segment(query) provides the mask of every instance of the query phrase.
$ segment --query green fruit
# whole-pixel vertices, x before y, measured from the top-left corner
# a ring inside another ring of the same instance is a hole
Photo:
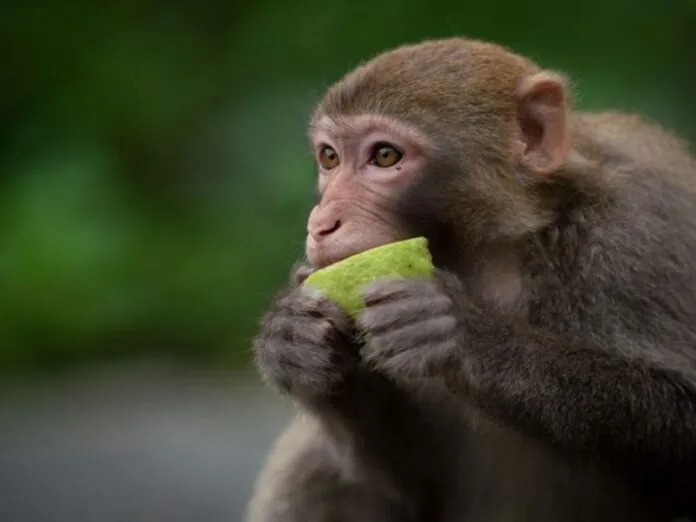
[[[316,289],[329,299],[336,303],[351,316],[355,317],[364,305],[361,290],[368,284],[380,278],[399,277],[403,278],[416,277],[431,277],[435,273],[426,238],[418,237],[377,247],[360,253],[335,263],[313,273],[306,279],[304,284]]]

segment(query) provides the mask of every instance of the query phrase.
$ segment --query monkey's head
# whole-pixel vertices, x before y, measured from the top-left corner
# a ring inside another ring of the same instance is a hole
[[[404,46],[385,53],[358,67],[328,89],[312,116],[309,134],[318,169],[318,201],[308,218],[307,257],[314,266],[321,267],[370,248],[417,235],[425,235],[431,243],[436,263],[461,254],[468,248],[495,238],[519,236],[543,225],[548,218],[534,187],[549,180],[564,165],[570,146],[566,85],[563,78],[495,45],[458,38]]]

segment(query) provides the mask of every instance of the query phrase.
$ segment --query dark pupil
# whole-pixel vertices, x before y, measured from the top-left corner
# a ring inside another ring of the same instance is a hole
[[[324,154],[327,160],[332,161],[335,159],[335,152],[331,149],[325,149]]]
[[[394,150],[389,147],[384,146],[380,149],[378,153],[383,159],[388,159],[393,151]]]

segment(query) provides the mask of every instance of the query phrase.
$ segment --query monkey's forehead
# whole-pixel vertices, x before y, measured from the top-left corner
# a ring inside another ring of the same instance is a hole
[[[434,141],[417,126],[383,114],[367,113],[365,114],[345,114],[334,117],[323,115],[313,122],[309,128],[310,139],[316,142],[323,142],[327,139],[334,142],[350,142],[361,138],[370,133],[381,133],[389,138],[384,138],[390,140],[396,137],[406,143],[417,152],[422,152],[428,149],[432,150],[436,147]]]
[[[317,105],[312,123],[326,115],[333,117],[348,114],[385,114],[402,120],[431,118],[467,117],[467,113],[483,113],[493,111],[514,110],[514,97],[516,85],[522,75],[538,68],[535,64],[496,45],[462,38],[452,38],[402,46],[378,55],[347,74],[328,89]]]

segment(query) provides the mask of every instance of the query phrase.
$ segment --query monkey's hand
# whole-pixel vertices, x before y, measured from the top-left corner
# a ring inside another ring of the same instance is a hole
[[[363,363],[397,380],[416,380],[442,374],[449,366],[448,362],[459,360],[458,353],[461,347],[455,304],[448,289],[458,284],[451,276],[438,272],[435,279],[387,279],[378,281],[368,286],[364,292],[365,308],[356,320],[359,333],[364,337],[364,346],[360,353]]]
[[[264,380],[282,393],[290,395],[303,402],[314,402],[330,394],[356,363],[357,354],[351,350],[351,322],[344,312],[313,289],[302,286],[295,286],[278,298],[263,318],[261,330],[253,345],[256,364]],[[301,279],[306,267],[300,267],[293,278]]]

